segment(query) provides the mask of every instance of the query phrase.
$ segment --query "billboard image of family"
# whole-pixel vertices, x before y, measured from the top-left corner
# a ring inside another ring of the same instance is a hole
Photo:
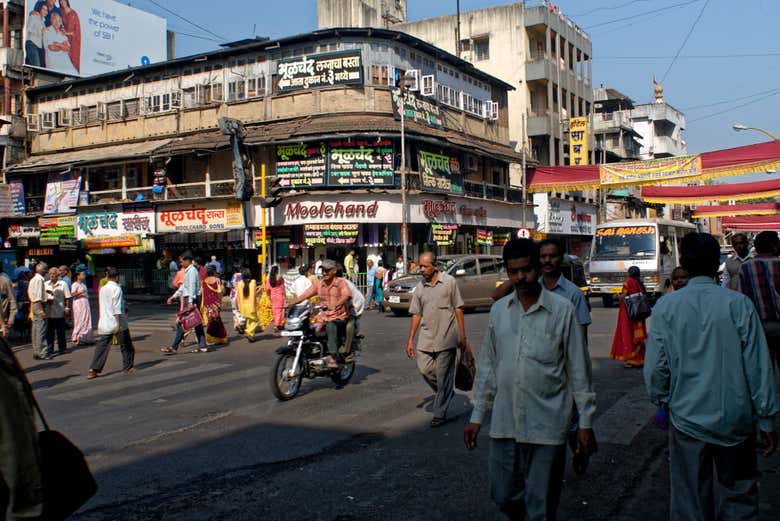
[[[26,0],[26,11],[24,53],[26,65],[72,76],[88,76],[166,60],[166,20],[140,10],[109,0]]]

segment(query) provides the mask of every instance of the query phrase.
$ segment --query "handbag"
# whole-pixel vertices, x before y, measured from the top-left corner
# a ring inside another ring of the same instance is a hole
[[[652,311],[646,296],[642,292],[636,293],[624,297],[628,318],[635,321],[640,320],[644,320],[651,316]]]
[[[43,488],[43,519],[47,521],[58,521],[66,519],[74,513],[92,497],[97,491],[98,487],[82,452],[69,439],[59,432],[50,429],[36,399],[31,394],[33,403],[44,429],[38,434],[38,443],[41,459],[41,472]]]
[[[177,319],[180,324],[185,331],[191,330],[192,329],[203,324],[202,317],[196,306],[189,309],[183,310],[177,313]]]
[[[456,369],[455,380],[455,387],[462,391],[468,391],[472,390],[474,383],[476,371],[476,365],[473,354],[468,347],[461,351]]]

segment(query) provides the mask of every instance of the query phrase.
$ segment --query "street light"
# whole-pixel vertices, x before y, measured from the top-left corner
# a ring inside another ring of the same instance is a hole
[[[767,135],[770,139],[774,140],[778,140],[778,137],[774,134],[764,129],[755,127],[750,127],[740,124],[733,124],[732,127],[736,132],[748,130],[753,130],[761,132]]]
[[[402,252],[402,259],[404,266],[406,266],[408,249],[407,210],[406,194],[407,196],[405,153],[405,95],[406,89],[409,83],[416,79],[405,74],[398,79],[397,85],[400,91],[400,109],[401,133],[400,137],[401,145],[401,178],[402,226],[401,230]]]

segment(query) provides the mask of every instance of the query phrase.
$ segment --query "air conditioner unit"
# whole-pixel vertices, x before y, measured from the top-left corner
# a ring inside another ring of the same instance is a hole
[[[422,82],[421,95],[429,97],[435,95],[436,91],[436,85],[435,80],[433,75],[426,75],[422,77]]]
[[[26,114],[26,122],[27,130],[32,132],[36,132],[40,130],[40,114]]]
[[[58,121],[60,126],[68,127],[72,125],[72,112],[70,109],[66,109],[62,108],[63,109],[58,109],[57,116]]]
[[[406,90],[411,91],[420,91],[420,71],[415,69],[406,72],[405,77],[406,85]]]

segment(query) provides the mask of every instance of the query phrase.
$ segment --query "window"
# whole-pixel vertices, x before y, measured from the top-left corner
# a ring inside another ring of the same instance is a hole
[[[266,85],[265,77],[263,76],[252,78],[247,79],[247,98],[261,97],[265,95]]]
[[[465,52],[469,51],[471,47],[471,43],[469,39],[462,39],[460,42],[460,50]]]
[[[465,276],[473,276],[477,275],[477,261],[474,259],[465,261],[457,267],[456,272],[461,270],[465,270]]]
[[[486,258],[479,259],[480,271],[482,275],[489,274],[498,273],[501,268],[500,264],[497,264],[494,259]]]
[[[473,41],[474,57],[476,61],[480,61],[489,60],[490,55],[489,50],[489,38],[483,38],[479,39],[476,39]]]
[[[161,108],[161,99],[160,95],[152,95],[144,98],[144,113],[147,114],[160,112]]]
[[[121,120],[123,118],[122,103],[120,100],[115,102],[107,103],[106,107],[108,120],[113,121]]]
[[[227,101],[233,101],[242,100],[246,98],[245,85],[245,80],[236,80],[228,83],[228,94]]]
[[[214,83],[209,87],[211,87],[210,92],[210,99],[208,99],[206,103],[220,102],[224,100],[224,87],[222,83]]]
[[[137,97],[132,99],[124,100],[123,103],[124,107],[124,111],[125,117],[137,117],[139,114],[139,101]]]

